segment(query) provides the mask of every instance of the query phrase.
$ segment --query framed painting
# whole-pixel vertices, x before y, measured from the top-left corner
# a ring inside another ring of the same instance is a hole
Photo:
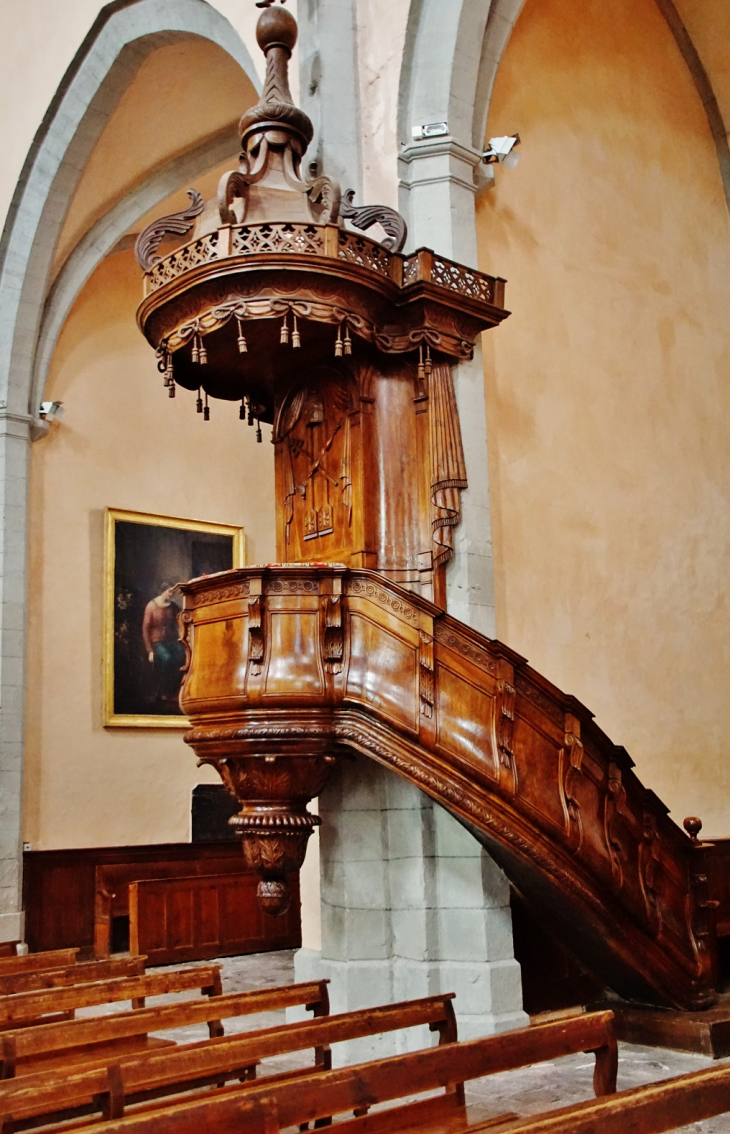
[[[179,588],[182,581],[245,565],[245,536],[242,528],[204,522],[106,508],[105,515],[104,656],[104,723],[106,727],[184,728],[189,725],[178,704],[185,652],[178,638],[178,615],[181,606]]]

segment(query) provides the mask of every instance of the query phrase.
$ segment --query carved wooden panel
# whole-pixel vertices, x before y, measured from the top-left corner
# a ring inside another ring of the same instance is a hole
[[[350,643],[347,688],[350,697],[370,706],[396,725],[416,729],[420,710],[418,687],[418,653],[415,647],[387,627],[353,612],[349,619]]]
[[[358,491],[362,492],[359,449],[360,443],[358,394],[349,376],[333,369],[320,368],[296,383],[287,391],[277,411],[274,432],[277,471],[278,525],[278,552],[282,561],[335,560],[351,553],[356,542],[353,527],[353,479]]]

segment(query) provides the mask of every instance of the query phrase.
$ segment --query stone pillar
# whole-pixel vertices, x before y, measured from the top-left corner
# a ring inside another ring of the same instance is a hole
[[[316,161],[319,173],[323,172],[341,183],[343,191],[349,188],[361,192],[362,176],[355,0],[306,0],[298,6],[300,66],[300,106],[309,115],[314,127],[314,136],[304,160],[305,173],[311,162]]]
[[[469,488],[462,493],[462,519],[455,531],[454,559],[447,569],[447,606],[449,613],[481,633],[493,637],[496,633],[489,491],[486,411],[482,351],[477,345],[472,362],[463,362],[454,368],[454,385],[462,432]],[[409,223],[409,247],[429,246],[446,257],[472,267],[477,267],[475,204],[475,172],[481,161],[481,154],[450,137],[443,137],[411,143],[400,155],[400,206]]]
[[[22,837],[24,686],[27,571],[27,476],[31,418],[0,408],[0,816],[0,942],[22,940],[24,935],[24,916],[22,910]]]
[[[341,763],[319,801],[323,822],[320,845],[321,873],[322,951],[300,950],[294,960],[297,981],[329,976],[332,1012],[336,1012],[450,991],[457,993],[455,1005],[461,1038],[472,1038],[526,1025],[529,1021],[521,1009],[520,970],[513,953],[508,884],[504,876],[471,835],[452,816],[399,776],[363,757]],[[373,1059],[433,1044],[434,1038],[427,1028],[353,1041],[334,1053],[339,1063]],[[304,1018],[300,1010],[292,1010],[291,1018]]]

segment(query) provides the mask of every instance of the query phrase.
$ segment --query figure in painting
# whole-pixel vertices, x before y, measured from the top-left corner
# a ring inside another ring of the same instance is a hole
[[[165,703],[176,702],[179,693],[181,681],[181,671],[185,658],[184,647],[179,640],[178,623],[179,606],[172,600],[178,584],[164,580],[160,587],[160,593],[146,604],[142,625],[142,634],[148,661],[152,666],[155,698]]]

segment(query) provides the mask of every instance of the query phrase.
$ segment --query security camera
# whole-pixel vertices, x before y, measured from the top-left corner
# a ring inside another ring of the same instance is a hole
[[[63,403],[55,401],[46,401],[41,403],[39,414],[40,418],[49,423],[61,420],[65,412]]]
[[[485,164],[501,163],[510,168],[515,168],[520,159],[520,155],[514,152],[514,148],[520,143],[519,134],[507,136],[502,136],[489,139],[489,148],[482,154],[482,159]]]

